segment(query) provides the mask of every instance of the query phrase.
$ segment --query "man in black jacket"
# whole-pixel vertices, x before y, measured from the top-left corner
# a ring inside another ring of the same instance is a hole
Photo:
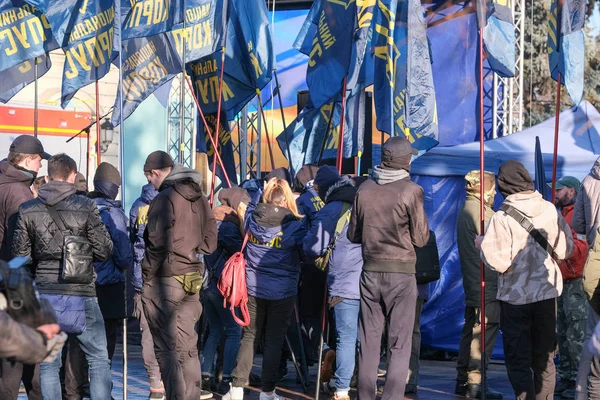
[[[12,142],[7,159],[0,161],[0,260],[8,261],[12,258],[11,249],[19,205],[34,198],[33,194],[30,188],[41,166],[42,159],[47,159],[51,156],[45,152],[41,142],[36,138],[30,135],[20,135]],[[0,399],[17,399],[20,381],[23,380],[29,399],[36,400],[42,398],[39,377],[39,365],[24,365],[18,362],[10,362],[2,360],[0,364]]]
[[[143,170],[149,181],[159,192],[149,207],[147,225],[144,234],[146,249],[142,266],[143,282],[142,299],[143,307],[153,339],[155,351],[168,400],[186,400],[212,397],[211,393],[201,394],[201,374],[197,348],[197,333],[195,328],[202,311],[199,294],[203,272],[203,255],[212,253],[217,248],[217,231],[214,215],[201,189],[202,176],[199,172],[174,163],[168,154],[162,151],[155,151],[147,157]]]
[[[376,385],[382,332],[386,321],[388,321],[388,344],[389,364],[382,400],[403,398],[408,371],[417,296],[417,288],[415,276],[416,256],[414,248],[426,245],[429,238],[429,228],[424,209],[423,189],[411,181],[409,173],[411,157],[417,153],[404,137],[391,137],[383,146],[381,166],[374,167],[373,179],[362,184],[356,196],[347,235],[350,242],[361,243],[364,263],[360,284],[361,299],[359,325],[361,343],[359,357],[358,393],[361,400],[376,399]]]
[[[38,197],[20,206],[12,248],[13,256],[31,257],[32,261],[31,270],[41,296],[47,299],[53,307],[61,326],[69,333],[76,334],[90,367],[90,384],[91,398],[111,399],[111,377],[103,318],[98,305],[93,279],[88,283],[66,283],[62,277],[63,266],[63,236],[68,235],[86,238],[92,244],[93,254],[88,255],[95,261],[105,261],[111,257],[113,248],[112,242],[101,219],[95,201],[76,194],[74,183],[77,170],[76,162],[66,154],[58,154],[48,160],[48,170],[49,182],[41,186]],[[55,361],[41,364],[40,371],[41,387],[45,399],[62,399],[59,371],[62,363],[61,357],[57,357]],[[70,232],[64,232],[58,227],[62,224]],[[66,330],[66,322],[70,323],[72,329]],[[56,212],[56,223],[50,210]]]

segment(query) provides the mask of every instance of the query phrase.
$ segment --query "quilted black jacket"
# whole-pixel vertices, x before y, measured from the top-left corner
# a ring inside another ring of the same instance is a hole
[[[39,292],[47,294],[63,294],[92,297],[96,295],[94,282],[88,285],[63,283],[59,277],[61,265],[63,236],[60,230],[48,212],[46,205],[51,206],[55,205],[58,212],[63,218],[67,227],[71,229],[71,234],[85,237],[92,243],[95,261],[104,261],[112,257],[113,243],[101,219],[96,204],[93,200],[76,194],[74,185],[64,182],[52,181],[40,187],[39,197],[21,205],[14,236],[12,250],[14,256],[24,256],[32,258],[32,270]]]

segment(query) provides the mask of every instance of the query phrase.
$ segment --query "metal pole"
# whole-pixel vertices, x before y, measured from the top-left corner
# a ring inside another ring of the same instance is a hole
[[[222,47],[221,62],[221,67],[219,87],[218,98],[218,108],[215,128],[214,129],[214,141],[212,142],[215,156],[213,156],[212,180],[211,185],[210,200],[210,204],[212,208],[214,201],[214,196],[216,177],[216,160],[217,162],[216,154],[218,154],[219,135],[221,114],[222,98],[222,94],[224,78],[225,56],[226,50],[225,43]],[[211,131],[208,131],[209,136]],[[222,164],[223,171],[225,170]]]
[[[561,83],[562,77],[560,72],[558,73],[557,86],[556,102],[555,121],[555,125],[554,146],[553,157],[552,180],[552,201],[554,204],[556,187],[557,167],[558,145],[559,132],[560,116],[560,103],[561,87]]]
[[[39,115],[38,92],[38,60],[37,56],[34,60],[34,137],[38,137],[38,125],[39,121],[38,117]]]
[[[342,170],[343,159],[344,141],[344,127],[345,115],[346,99],[346,95],[347,77],[345,77],[343,81],[342,94],[342,107],[340,120],[340,124],[338,138],[338,146],[337,163],[336,161],[338,171],[341,176]]]
[[[283,108],[283,105],[281,97],[280,88],[278,78],[277,71],[275,68],[273,71],[276,84],[276,87],[279,104],[284,131],[283,131],[288,155],[289,167],[290,171],[293,177],[295,175],[293,167],[292,158],[289,139],[287,129],[287,125],[285,120],[285,116]]]
[[[119,102],[120,110],[119,133],[119,163],[121,175],[121,200],[124,208],[126,203],[125,179],[124,156],[125,134],[123,114],[124,94],[122,68],[122,53],[123,55],[122,36],[121,38],[121,50],[119,53]],[[127,302],[128,298],[127,287],[127,281],[124,286],[125,306],[125,318],[123,322],[123,400],[127,400],[128,373],[127,346]]]
[[[95,85],[95,89],[96,111],[96,136],[97,134],[96,141],[96,166],[100,165],[101,159],[101,153],[100,138],[101,134],[100,121],[100,115],[99,92],[99,83],[96,79]]]
[[[183,24],[182,47],[182,67],[180,85],[180,126],[179,139],[178,160],[180,164],[184,165],[185,155],[185,113],[186,115],[185,106],[185,69],[187,49],[187,33],[185,11],[186,11],[185,4],[185,0],[183,0],[183,9],[184,15]]]
[[[322,331],[321,329],[320,336],[319,355],[317,367],[317,380],[316,385],[315,400],[319,400],[320,391],[320,387],[322,356],[324,344],[324,337],[325,329],[327,318],[326,319],[327,309],[327,302],[328,284],[328,280],[326,279],[324,288],[323,301],[322,314],[321,325]]]
[[[336,102],[335,99],[332,103],[332,106],[328,123],[321,147],[317,164],[318,165],[321,163],[324,152],[324,151],[329,134],[332,128],[333,121]]]

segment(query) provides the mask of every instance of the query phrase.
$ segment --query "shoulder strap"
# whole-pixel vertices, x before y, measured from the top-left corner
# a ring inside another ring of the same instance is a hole
[[[70,232],[70,229],[67,228],[62,217],[55,208],[54,206],[46,206],[47,209],[51,217],[62,232]]]
[[[555,259],[558,259],[554,251],[553,247],[547,240],[533,225],[528,218],[515,208],[509,205],[503,204],[500,208],[500,210],[505,212],[509,216],[518,222],[531,236],[543,249],[547,251],[550,256]]]
[[[334,247],[337,240],[341,234],[346,222],[347,216],[350,212],[351,203],[343,202],[343,203],[339,218],[337,222],[336,227],[335,234],[332,242],[331,245],[332,249]]]

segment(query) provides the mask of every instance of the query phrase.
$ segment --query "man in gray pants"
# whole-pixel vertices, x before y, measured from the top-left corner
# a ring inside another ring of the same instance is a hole
[[[373,178],[362,184],[356,196],[347,235],[352,243],[361,243],[364,262],[360,285],[361,297],[359,325],[361,345],[359,355],[358,392],[360,400],[375,399],[381,339],[385,321],[389,320],[388,333],[388,346],[389,362],[385,387],[381,400],[387,400],[403,398],[407,379],[417,296],[417,288],[415,276],[416,256],[414,248],[426,245],[429,238],[429,228],[424,209],[422,188],[411,182],[409,173],[411,157],[417,153],[404,137],[392,137],[385,142],[382,153],[382,165],[374,167]]]

